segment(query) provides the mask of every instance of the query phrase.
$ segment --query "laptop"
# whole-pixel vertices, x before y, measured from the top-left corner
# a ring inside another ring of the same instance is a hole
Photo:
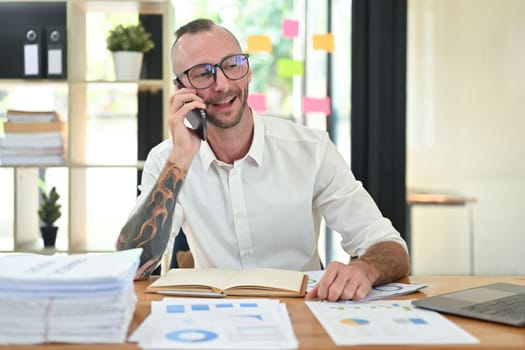
[[[478,319],[521,327],[525,327],[525,286],[521,285],[506,283],[495,283],[472,288],[425,298],[413,300],[412,304],[418,307],[446,313]]]

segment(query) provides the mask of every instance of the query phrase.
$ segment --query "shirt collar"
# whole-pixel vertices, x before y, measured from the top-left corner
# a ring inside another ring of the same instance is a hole
[[[249,158],[253,160],[256,166],[261,166],[263,159],[264,139],[265,141],[264,132],[264,122],[262,117],[252,111],[254,120],[254,134],[251,146],[245,158]],[[206,172],[213,162],[217,162],[215,155],[209,144],[205,141],[201,141],[201,146],[199,152],[203,168]]]

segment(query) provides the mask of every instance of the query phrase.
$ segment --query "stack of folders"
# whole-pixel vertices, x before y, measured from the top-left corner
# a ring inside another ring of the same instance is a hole
[[[0,304],[0,344],[79,343],[121,343],[125,341],[130,323],[134,313],[137,298],[134,291],[133,278],[138,266],[142,248],[110,253],[67,255],[10,254],[0,256]]]
[[[31,165],[35,164],[54,165],[59,165],[64,163],[64,159],[66,139],[66,123],[62,121],[59,114],[55,111],[29,111],[7,110],[3,119],[3,135],[0,135],[0,164],[5,165]]]

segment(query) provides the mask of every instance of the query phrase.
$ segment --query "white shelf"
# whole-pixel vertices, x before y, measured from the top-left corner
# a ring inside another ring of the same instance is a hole
[[[115,160],[117,161],[88,161],[87,141],[88,111],[90,107],[87,99],[88,93],[99,86],[116,90],[123,84],[137,85],[137,91],[162,92],[164,102],[172,89],[169,56],[173,30],[173,6],[170,0],[149,1],[145,0],[63,0],[67,8],[67,46],[68,78],[59,80],[51,79],[0,79],[0,87],[37,86],[66,87],[67,103],[65,114],[68,126],[66,163],[57,165],[35,164],[13,165],[0,165],[0,171],[12,169],[12,184],[6,183],[0,184],[0,192],[5,193],[1,186],[14,186],[12,237],[0,235],[0,253],[10,252],[10,246],[16,252],[61,253],[100,252],[114,249],[114,242],[118,235],[115,228],[108,229],[107,242],[90,241],[92,235],[99,233],[90,228],[94,221],[104,222],[105,217],[90,218],[88,211],[96,209],[101,212],[100,216],[112,214],[111,206],[112,196],[121,196],[111,187],[127,186],[134,199],[136,192],[136,184],[129,180],[126,175],[118,175],[95,184],[95,189],[101,193],[92,193],[94,187],[89,174],[133,174],[144,167],[143,161]],[[87,27],[86,15],[91,11],[108,13],[129,12],[138,14],[147,14],[162,15],[162,48],[162,79],[143,79],[135,81],[93,80],[86,79],[90,52],[86,49]],[[56,249],[44,248],[39,234],[37,213],[38,203],[38,172],[42,167],[51,171],[67,173],[66,180],[60,185],[66,189],[62,195],[64,199],[62,218],[64,224],[59,230]],[[99,208],[88,207],[88,198],[100,198]],[[130,210],[134,203],[132,198],[129,202]],[[133,104],[137,101],[126,101],[125,104]],[[0,0],[2,2],[16,0]],[[122,218],[122,226],[126,218]]]

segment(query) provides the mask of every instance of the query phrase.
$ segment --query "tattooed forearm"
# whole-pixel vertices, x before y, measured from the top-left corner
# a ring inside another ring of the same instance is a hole
[[[374,285],[378,285],[397,280],[407,275],[409,268],[408,255],[402,246],[394,242],[385,241],[372,245],[365,254],[355,261],[365,262],[373,268],[374,272]]]
[[[140,266],[135,277],[137,279],[147,279],[157,266],[162,257],[169,239],[173,222],[175,203],[186,173],[172,164],[168,163],[159,177],[155,186],[146,198],[144,202],[138,209],[129,219],[122,229],[117,242],[117,249],[120,250],[138,247],[142,247],[143,251],[141,257]]]

